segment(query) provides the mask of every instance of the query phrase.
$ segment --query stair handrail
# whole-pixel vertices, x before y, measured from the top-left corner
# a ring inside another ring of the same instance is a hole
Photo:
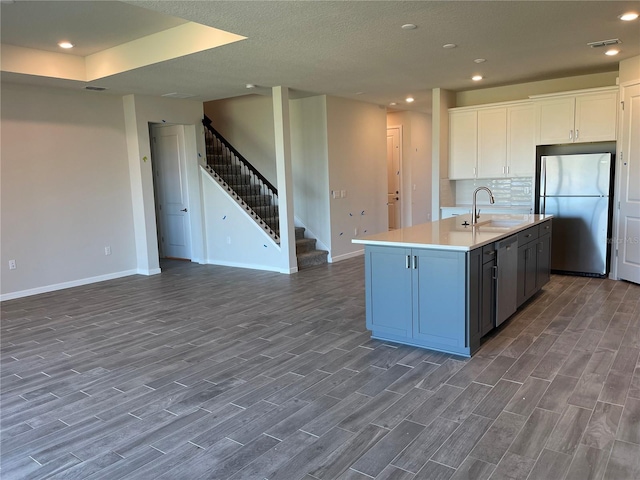
[[[202,121],[203,125],[219,139],[221,143],[233,153],[241,163],[242,163],[257,177],[277,196],[278,194],[276,187],[272,185],[270,181],[265,177],[243,156],[213,127],[209,118],[205,115]]]

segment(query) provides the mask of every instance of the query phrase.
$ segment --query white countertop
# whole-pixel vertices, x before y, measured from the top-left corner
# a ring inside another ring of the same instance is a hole
[[[352,239],[352,243],[357,244],[411,248],[424,248],[445,250],[468,251],[496,241],[528,228],[552,217],[552,215],[520,214],[498,215],[481,215],[478,225],[474,227],[461,225],[465,222],[470,223],[472,216],[467,214],[432,222],[358,238]],[[491,222],[502,222],[501,226],[491,225]]]
[[[484,211],[484,213],[489,214],[493,211],[503,211],[516,210],[519,214],[521,210],[523,213],[528,213],[533,210],[533,207],[526,205],[510,205],[512,204],[504,205],[489,204],[485,205],[477,205],[477,208],[481,210],[481,215]],[[472,207],[472,204],[458,204],[454,206],[441,206],[440,208],[441,210],[448,209],[467,209],[470,211]]]

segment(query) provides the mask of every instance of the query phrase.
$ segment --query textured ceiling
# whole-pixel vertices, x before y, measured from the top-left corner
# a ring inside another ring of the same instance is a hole
[[[59,9],[71,39],[79,32],[96,45],[108,38],[110,42],[125,41],[145,30],[168,28],[166,16],[197,22],[248,37],[243,41],[122,73],[93,82],[109,88],[111,93],[132,93],[158,95],[176,91],[193,94],[203,101],[247,94],[245,83],[258,84],[257,93],[268,93],[270,87],[280,85],[291,87],[297,95],[326,94],[356,99],[383,105],[398,101],[400,108],[423,111],[430,111],[431,89],[437,87],[458,91],[576,75],[617,70],[619,61],[640,54],[640,23],[622,22],[616,18],[625,11],[640,9],[639,2],[594,1],[295,1],[162,1],[101,2],[45,2],[48,8],[22,16],[23,1],[2,5],[2,40],[5,44],[5,19],[11,16],[11,44],[45,49],[38,42],[51,42],[52,35],[62,35],[57,24],[47,28],[45,20]],[[619,37],[623,42],[620,55],[607,58],[602,49],[588,48],[586,43]],[[132,27],[130,22],[121,23],[126,11],[149,12],[145,28]],[[3,73],[2,80],[47,85],[47,79]],[[475,73],[482,73],[486,79],[479,85],[469,79]],[[405,107],[402,100],[412,94],[417,102]],[[56,84],[78,88],[77,83],[50,80]],[[416,30],[402,30],[400,26],[407,23],[417,24]],[[448,42],[459,46],[448,50],[441,47]],[[101,23],[101,29],[89,28],[92,22]],[[472,61],[483,57],[487,62],[479,65]],[[32,28],[41,32],[29,40]]]
[[[85,56],[185,23],[189,21],[119,2],[109,1],[20,1],[13,4],[2,4],[1,27],[0,32],[2,43],[12,45],[49,51],[59,52],[58,42],[71,39],[76,45],[74,49],[64,52],[72,55]]]

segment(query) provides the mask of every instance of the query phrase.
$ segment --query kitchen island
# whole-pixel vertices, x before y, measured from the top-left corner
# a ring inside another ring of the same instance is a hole
[[[470,357],[479,347],[482,337],[505,321],[527,300],[542,288],[549,280],[551,237],[551,215],[515,215],[483,215],[475,226],[471,226],[471,215],[465,215],[354,239],[353,243],[365,245],[366,325],[374,338]]]

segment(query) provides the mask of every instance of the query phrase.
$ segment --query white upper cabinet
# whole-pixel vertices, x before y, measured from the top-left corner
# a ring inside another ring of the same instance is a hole
[[[450,150],[449,179],[495,178],[519,176],[533,176],[535,167],[535,129],[533,104],[528,102],[515,104],[502,104],[491,107],[487,106],[450,110]]]
[[[450,112],[449,125],[450,144],[449,153],[449,178],[454,179],[471,179],[476,177],[477,153],[477,110],[466,110],[464,111]]]
[[[587,93],[576,93],[548,96],[542,96],[530,97],[534,100],[536,111],[536,144],[543,145],[605,141],[616,141],[616,135],[618,96],[617,87],[610,88],[594,89]]]
[[[536,149],[535,136],[535,112],[533,104],[525,104],[523,105],[509,107],[507,111],[507,153],[508,163],[506,167],[507,175],[512,177],[527,176],[533,176],[535,172]]]
[[[504,106],[497,108],[483,109],[478,111],[478,143],[477,178],[491,178],[504,176],[506,172],[505,168],[507,161],[507,110]]]

